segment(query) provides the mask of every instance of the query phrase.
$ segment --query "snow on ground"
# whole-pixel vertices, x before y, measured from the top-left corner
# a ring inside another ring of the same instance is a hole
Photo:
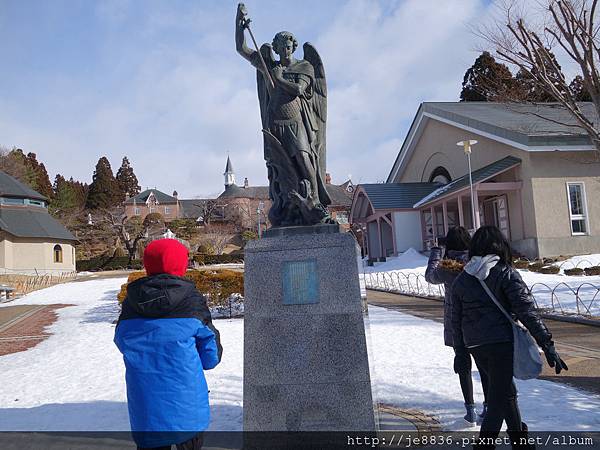
[[[577,266],[583,268],[600,264],[600,254],[592,254],[573,257],[558,263],[561,267],[561,273],[554,275],[537,273],[526,270],[518,270],[524,281],[530,288],[538,306],[542,308],[548,308],[560,313],[600,316],[600,276],[568,276],[563,274],[562,270]],[[386,262],[378,263],[371,267],[364,265],[364,269],[368,286],[386,288],[383,278],[375,278],[377,274],[387,276],[388,286],[395,284],[397,289],[404,290],[414,293],[417,288],[417,279],[420,275],[424,276],[427,265],[428,258],[412,248],[396,257],[389,257]],[[418,279],[418,289],[424,294],[436,294],[443,293],[443,287],[429,286],[423,278]]]
[[[118,309],[115,297],[125,278],[117,278],[62,284],[33,293],[9,304],[39,304],[68,303],[76,305],[58,311],[59,319],[48,329],[54,335],[28,351],[0,357],[2,380],[0,384],[0,430],[73,431],[128,430],[128,422],[123,361],[112,341]],[[435,415],[447,430],[465,429],[463,405],[458,380],[452,369],[453,353],[443,345],[442,326],[438,323],[375,307],[370,307],[368,344],[372,360],[374,397],[376,401],[393,404],[399,407],[416,408]],[[536,380],[518,383],[523,417],[534,430],[600,430],[600,397],[559,384]],[[240,430],[242,425],[243,347],[243,319],[225,319],[214,321],[221,334],[224,351],[222,363],[207,374],[212,408],[211,430]],[[476,382],[476,400],[480,403],[482,399],[480,385]]]
[[[415,408],[434,415],[440,422],[445,430],[471,430],[462,419],[464,408],[458,377],[453,371],[453,350],[443,344],[443,325],[438,323],[378,307],[369,307],[369,345],[373,352],[375,379],[373,394],[378,401],[408,408]],[[600,397],[560,384],[539,380],[517,381],[522,418],[532,430],[600,430]],[[473,365],[475,400],[480,409],[483,398],[479,377]]]
[[[0,357],[2,380],[0,384],[0,430],[52,430],[73,431],[92,430],[127,431],[129,427],[122,356],[112,341],[119,311],[116,296],[126,277],[61,284],[38,291],[2,306],[25,304],[49,304],[64,303],[76,305],[58,310],[58,320],[47,329],[53,335],[28,351]],[[217,429],[236,430],[241,428],[242,368],[242,348],[243,328],[241,319],[217,321],[225,350],[222,363],[214,370],[206,372],[211,391],[211,401],[213,405],[213,427]]]

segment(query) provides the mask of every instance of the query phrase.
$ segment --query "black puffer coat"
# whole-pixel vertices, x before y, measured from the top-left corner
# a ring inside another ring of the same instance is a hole
[[[431,250],[427,268],[425,274],[426,281],[432,284],[444,284],[445,291],[444,306],[444,342],[446,346],[453,347],[452,319],[451,289],[453,283],[460,272],[448,270],[440,265],[442,259],[442,249],[434,246]],[[464,263],[468,260],[468,251],[460,251],[448,250],[446,256],[448,259],[452,259],[459,262]]]
[[[480,284],[479,280],[464,270],[456,279],[452,287],[452,326],[454,343],[456,347],[461,343],[468,348],[486,344],[508,342],[512,342],[513,338],[511,325]],[[494,264],[484,281],[508,313],[520,320],[541,347],[551,342],[552,336],[534,308],[534,302],[528,291],[527,287],[519,274],[515,269],[503,263]]]

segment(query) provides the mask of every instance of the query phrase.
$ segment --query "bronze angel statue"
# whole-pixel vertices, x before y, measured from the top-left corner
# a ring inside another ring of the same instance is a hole
[[[333,223],[326,208],[331,202],[325,186],[326,126],[327,89],[323,64],[317,50],[309,43],[303,44],[304,59],[295,59],[293,54],[299,44],[291,32],[283,31],[276,34],[271,45],[263,43],[260,52],[247,47],[244,29],[250,30],[245,5],[239,3],[236,18],[236,50],[257,69],[257,85],[264,140],[264,154],[268,171],[270,197],[272,205],[268,215],[272,226],[314,225],[321,223]],[[274,58],[273,51],[280,57],[278,61]]]

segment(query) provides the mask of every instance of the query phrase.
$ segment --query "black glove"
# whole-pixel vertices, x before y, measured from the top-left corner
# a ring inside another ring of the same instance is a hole
[[[542,348],[545,354],[549,366],[555,368],[556,374],[559,374],[563,369],[568,370],[566,363],[561,359],[554,346],[555,345],[551,342],[543,346]]]
[[[453,367],[455,374],[463,373],[469,371],[470,365],[470,355],[467,350],[463,347],[455,348],[455,355]]]

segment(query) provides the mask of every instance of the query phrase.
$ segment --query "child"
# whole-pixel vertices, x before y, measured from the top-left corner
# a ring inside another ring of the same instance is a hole
[[[205,297],[198,293],[193,282],[183,278],[188,265],[188,250],[175,239],[160,239],[149,244],[144,253],[144,264],[147,276],[129,284],[116,329],[114,341],[123,355],[125,364],[129,416],[133,437],[139,449],[153,448],[170,449],[172,444],[177,444],[177,450],[196,450],[201,448],[203,431],[208,427],[210,415],[207,386],[203,371],[214,368],[220,361],[222,349],[220,345],[219,334],[212,324]]]

